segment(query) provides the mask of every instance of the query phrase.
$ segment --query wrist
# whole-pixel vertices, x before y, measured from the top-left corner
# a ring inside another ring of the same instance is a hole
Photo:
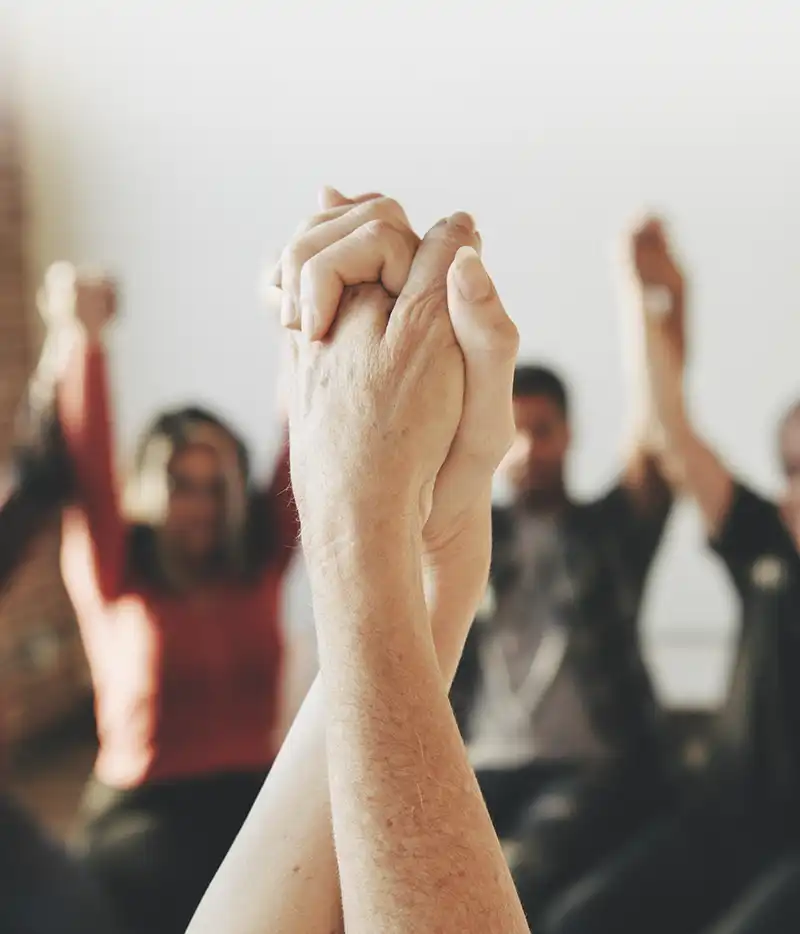
[[[346,470],[327,475],[322,471],[306,471],[305,466],[310,457],[293,445],[292,432],[288,432],[288,444],[291,455],[292,488],[300,519],[304,548],[313,554],[344,542],[358,543],[371,536],[371,530],[378,527],[392,532],[409,531],[421,536],[421,523],[419,495],[414,496],[410,484],[390,486],[390,478],[380,477],[376,483],[354,471]]]
[[[393,652],[392,645],[406,637],[398,630],[413,629],[417,635],[430,640],[430,627],[424,597],[421,569],[421,537],[417,525],[401,515],[376,515],[345,513],[302,529],[303,546],[312,597],[320,663],[323,674],[352,665],[356,659],[376,661]]]
[[[102,350],[105,344],[105,328],[90,328],[79,322],[78,326],[82,341],[87,349],[91,351]]]
[[[332,576],[367,573],[391,561],[394,555],[411,553],[419,566],[422,547],[418,517],[405,509],[389,510],[369,501],[358,502],[333,500],[331,504],[316,510],[306,502],[299,506],[302,544],[309,574],[323,581]]]
[[[443,674],[448,679],[454,675],[468,631],[486,594],[491,560],[491,482],[476,498],[468,513],[463,515],[456,531],[442,544],[435,548],[424,547],[422,561],[426,603]]]

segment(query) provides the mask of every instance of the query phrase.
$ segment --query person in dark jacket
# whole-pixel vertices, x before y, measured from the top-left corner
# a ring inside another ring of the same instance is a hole
[[[515,444],[499,470],[511,496],[508,505],[495,508],[491,580],[487,602],[472,631],[452,697],[469,746],[471,758],[498,834],[508,842],[519,892],[531,924],[549,897],[629,836],[668,800],[669,770],[663,720],[641,652],[638,619],[647,577],[670,513],[672,495],[661,466],[654,427],[645,421],[619,480],[604,494],[591,502],[577,502],[566,489],[565,471],[570,442],[570,407],[566,386],[556,373],[542,366],[520,365],[514,381]]]
[[[699,506],[713,548],[726,566],[741,602],[742,618],[737,660],[707,769],[699,778],[684,807],[592,873],[555,905],[541,928],[549,934],[639,934],[698,934],[730,912],[713,934],[789,934],[800,929],[798,875],[784,859],[799,844],[800,769],[798,672],[800,665],[800,407],[795,406],[782,422],[778,438],[786,480],[785,495],[776,503],[763,498],[736,479],[693,426],[684,397],[680,354],[670,335],[672,317],[678,309],[677,281],[682,292],[682,276],[661,223],[653,218],[634,233],[632,247],[634,272],[639,284],[651,383],[665,437],[666,452],[683,486]]]

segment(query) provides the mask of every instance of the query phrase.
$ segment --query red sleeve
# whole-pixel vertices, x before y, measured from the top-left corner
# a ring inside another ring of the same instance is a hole
[[[271,482],[261,495],[262,501],[259,505],[262,521],[275,525],[270,531],[273,538],[279,571],[283,574],[291,562],[299,537],[299,522],[291,485],[288,437],[284,442],[276,464]]]
[[[97,588],[101,597],[108,601],[119,596],[124,572],[126,531],[120,512],[114,466],[114,455],[110,415],[109,391],[104,350],[98,345],[81,341],[75,348],[59,388],[59,416],[66,447],[75,475],[76,505],[81,513],[90,539],[92,564]]]

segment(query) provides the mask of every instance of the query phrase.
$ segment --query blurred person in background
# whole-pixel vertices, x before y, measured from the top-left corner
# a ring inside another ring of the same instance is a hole
[[[792,934],[800,929],[800,872],[795,861],[781,857],[798,846],[800,809],[800,553],[800,405],[792,408],[780,425],[778,441],[786,482],[784,494],[775,502],[763,498],[735,477],[696,429],[684,396],[681,350],[674,338],[674,315],[683,313],[684,277],[661,222],[652,218],[634,232],[631,251],[634,277],[638,289],[650,380],[669,459],[677,480],[698,504],[712,547],[727,568],[743,606],[738,652],[728,697],[711,750],[710,763],[682,812],[660,823],[578,885],[554,910],[544,930],[561,934],[640,934],[698,934],[721,916],[750,885],[754,886],[713,933],[721,934]]]
[[[639,617],[647,577],[670,514],[672,495],[660,459],[658,426],[640,358],[629,361],[637,368],[635,436],[622,475],[607,493],[592,502],[577,502],[568,490],[565,475],[571,443],[570,402],[564,381],[550,368],[532,365],[518,365],[514,382],[515,441],[497,474],[510,493],[510,503],[495,507],[491,581],[487,601],[471,633],[453,694],[478,778],[499,835],[510,842],[509,852],[520,894],[531,924],[548,897],[620,843],[669,800],[670,776],[664,723],[641,651]],[[677,334],[683,352],[682,323]]]
[[[235,432],[214,414],[195,406],[158,416],[143,437],[122,506],[116,470],[103,335],[116,310],[116,289],[106,278],[80,276],[69,265],[57,265],[47,275],[40,299],[51,335],[62,334],[63,348],[56,391],[59,425],[74,482],[74,495],[63,516],[62,571],[79,622],[95,689],[99,752],[80,815],[79,851],[133,934],[178,934],[182,932],[255,799],[274,758],[283,655],[283,635],[279,613],[282,584],[295,547],[297,522],[290,490],[287,447],[282,451],[272,484],[262,492],[251,489],[248,452]]]
[[[4,762],[0,762],[0,930],[5,934],[111,934],[116,929],[110,909],[90,875],[15,802],[4,791]],[[23,562],[33,541],[66,501],[71,491],[71,476],[53,407],[40,407],[36,403],[52,377],[51,359],[55,347],[49,342],[44,348],[39,366],[31,382],[30,394],[16,426],[17,457],[11,469],[12,481],[9,489],[4,490],[0,507],[0,601],[15,571]]]

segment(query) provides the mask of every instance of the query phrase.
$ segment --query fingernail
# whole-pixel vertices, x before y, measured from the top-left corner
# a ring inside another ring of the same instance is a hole
[[[493,284],[480,259],[474,248],[467,246],[463,246],[457,252],[454,261],[455,267],[454,271],[457,288],[466,302],[478,302],[489,298],[493,290]]]
[[[300,317],[298,313],[294,302],[290,293],[284,290],[281,299],[281,313],[280,315],[281,325],[286,328],[295,329],[299,327],[300,323]]]
[[[449,219],[452,224],[465,230],[470,233],[473,233],[476,229],[476,223],[473,217],[469,213],[463,212],[456,212]]]

